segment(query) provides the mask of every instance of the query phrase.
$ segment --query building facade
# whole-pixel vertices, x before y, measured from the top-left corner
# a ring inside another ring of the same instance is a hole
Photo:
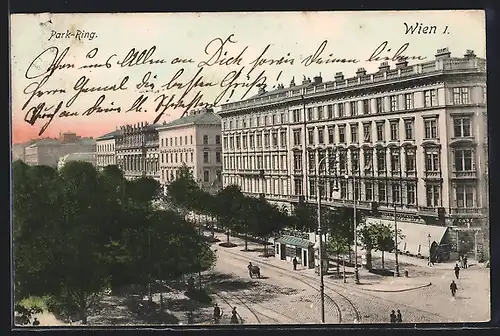
[[[470,50],[462,57],[452,57],[448,49],[439,49],[433,61],[412,65],[400,60],[392,70],[386,61],[380,65],[378,73],[369,74],[361,67],[354,77],[347,78],[341,73],[336,74],[333,81],[324,82],[319,75],[312,80],[306,79],[298,86],[293,81],[287,89],[283,86],[271,92],[260,91],[258,95],[247,100],[223,105],[221,109],[223,146],[223,184],[239,184],[244,192],[252,195],[265,194],[266,198],[291,210],[298,201],[316,202],[319,180],[322,203],[331,206],[353,206],[355,198],[357,208],[366,212],[366,219],[390,219],[410,223],[430,225],[450,228],[448,235],[447,248],[452,251],[462,251],[467,243],[487,257],[489,252],[486,96],[486,61],[475,56]],[[431,253],[431,246],[443,244],[442,237],[429,237],[431,233],[417,236],[430,238],[409,244]]]
[[[202,188],[210,192],[216,192],[222,186],[222,177],[221,179],[222,168],[221,122],[220,118],[210,109],[193,112],[187,116],[162,125],[157,128],[159,135],[160,167],[161,172],[160,177],[161,184],[165,186],[175,179],[180,168],[184,165],[190,168],[194,178]]]
[[[101,171],[105,167],[111,165],[116,165],[116,159],[115,140],[116,136],[120,134],[122,130],[116,130],[106,134],[97,138],[96,139],[96,165]]]
[[[96,141],[91,138],[82,138],[73,133],[67,133],[62,135],[59,139],[55,139],[51,138],[43,139],[33,143],[25,148],[24,155],[25,163],[32,165],[44,165],[56,168],[60,158],[68,154],[84,152],[87,153],[96,151]]]
[[[133,179],[145,176],[159,180],[159,140],[157,128],[158,124],[150,124],[142,122],[132,125],[121,126],[118,133],[114,135],[116,159],[116,164],[121,168],[124,173],[125,178],[129,179]]]

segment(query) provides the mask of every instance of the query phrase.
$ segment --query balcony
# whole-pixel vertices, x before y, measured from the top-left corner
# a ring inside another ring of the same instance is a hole
[[[477,174],[476,171],[453,171],[452,174],[451,178],[454,179],[475,179],[477,178]]]
[[[444,208],[440,207],[435,207],[419,206],[418,209],[418,213],[419,215],[435,217],[439,217],[439,216],[444,214]]]
[[[455,207],[449,209],[450,213],[450,215],[460,217],[481,217],[485,215],[487,215],[487,213],[484,208],[477,207],[463,208],[459,208]]]
[[[442,175],[440,171],[427,171],[424,173],[425,179],[441,179],[442,177]]]

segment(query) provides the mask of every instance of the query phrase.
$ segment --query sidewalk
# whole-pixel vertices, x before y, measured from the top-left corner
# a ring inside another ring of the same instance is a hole
[[[343,285],[358,289],[369,291],[388,292],[402,292],[422,288],[431,285],[431,283],[421,278],[390,277],[377,275],[369,272],[363,268],[359,268],[359,273],[361,284],[357,285],[354,282],[354,268],[346,267],[347,283],[345,283],[340,279],[334,279],[334,274],[336,274],[336,268],[330,268],[329,272],[324,278],[325,284],[336,285]],[[295,272],[300,275],[317,280],[320,278],[315,273],[314,269],[307,269],[303,266],[297,266],[297,271],[293,271],[293,267],[291,263],[277,259],[273,256],[267,258],[260,256],[260,252],[252,251],[256,248],[262,248],[262,246],[253,242],[248,241],[248,248],[250,251],[242,251],[244,244],[244,240],[240,238],[231,236],[231,242],[237,244],[237,247],[229,248],[220,247],[217,242],[217,248],[223,249],[229,253],[242,257],[255,258],[259,259],[261,264],[270,266],[291,272]],[[225,235],[216,233],[216,236],[224,242]],[[340,270],[342,272],[342,266]]]

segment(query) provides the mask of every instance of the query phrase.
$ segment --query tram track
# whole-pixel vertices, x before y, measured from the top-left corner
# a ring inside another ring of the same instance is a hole
[[[266,263],[262,263],[262,261],[252,257],[246,258],[239,255],[231,254],[225,250],[224,252],[229,254],[233,258],[241,260],[246,260],[244,261],[250,260],[258,262],[272,268],[279,273],[283,274],[292,278],[302,283],[308,287],[317,290],[317,286],[312,285],[311,283],[304,280],[299,277],[292,275],[288,272],[283,271],[283,269]],[[338,323],[343,323],[343,317],[342,310],[339,304],[327,294],[325,292],[325,301],[329,302],[335,309],[338,321]],[[331,288],[325,285],[325,289],[326,287],[340,296],[346,298],[342,294]],[[349,301],[354,309],[358,313],[357,316],[359,322],[360,315],[359,313],[351,301]]]
[[[371,302],[376,303],[383,302],[393,306],[394,302],[385,298],[366,292],[362,290],[340,284],[334,284],[338,288],[336,289],[331,286],[325,284],[325,288],[333,292],[342,297],[344,301],[348,303],[357,323],[362,322],[362,315],[352,301],[338,290],[339,288],[356,293],[357,296]],[[248,260],[254,261],[273,269],[279,273],[287,275],[289,277],[304,283],[303,278],[307,278],[309,281],[313,281],[317,286],[311,286],[308,282],[308,286],[316,288],[319,286],[319,281],[316,279],[308,275],[302,275],[302,279],[290,273],[289,270],[279,266],[268,263],[260,259],[250,256],[243,256],[235,254],[231,254],[228,250],[220,250],[234,258],[247,261]],[[405,304],[398,303],[399,306],[403,306],[415,311],[436,317],[440,319],[446,319],[446,317],[436,313]]]

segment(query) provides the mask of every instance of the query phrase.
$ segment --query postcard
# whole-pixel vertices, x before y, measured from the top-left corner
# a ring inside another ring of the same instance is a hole
[[[66,326],[176,326],[215,327],[228,325],[396,324],[490,321],[490,259],[488,177],[486,32],[484,11],[442,11],[271,12],[55,14],[11,14],[11,123],[13,182],[13,325],[17,327]]]

